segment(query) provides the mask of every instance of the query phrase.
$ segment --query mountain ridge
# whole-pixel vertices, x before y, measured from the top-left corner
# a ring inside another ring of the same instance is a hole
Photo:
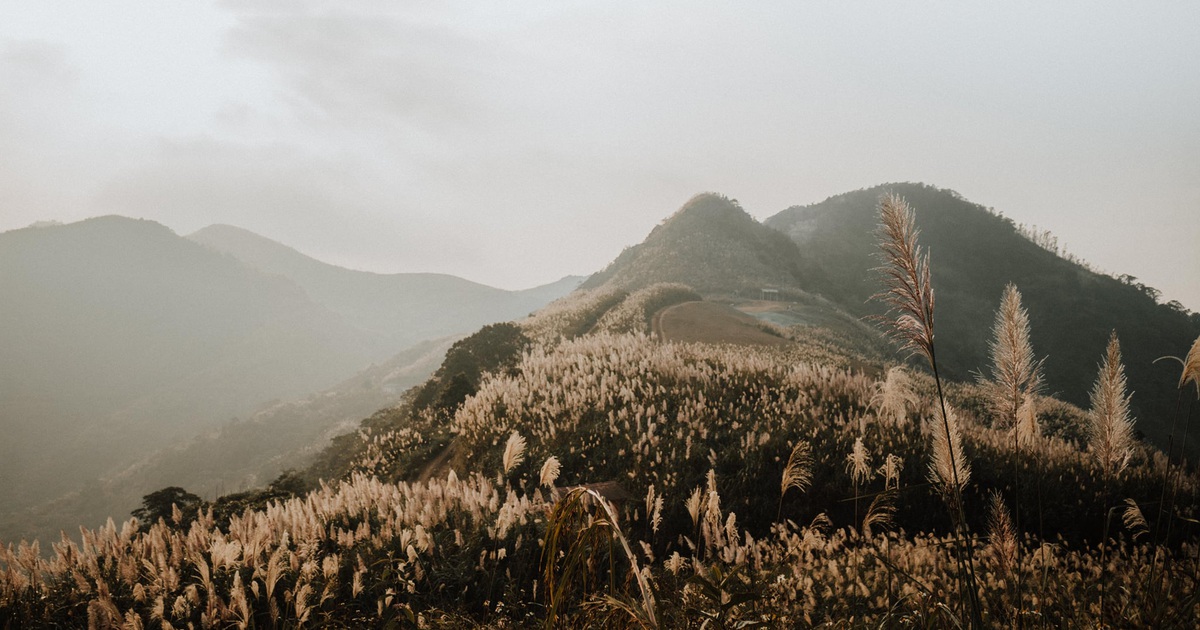
[[[312,299],[344,317],[355,326],[383,335],[392,340],[390,349],[396,351],[425,339],[468,332],[484,324],[521,317],[573,289],[578,282],[570,276],[549,284],[518,291],[504,290],[443,273],[380,273],[350,269],[320,261],[283,244],[245,229],[222,224],[214,224],[190,234],[186,238],[246,263],[266,273],[287,278],[302,288]]]

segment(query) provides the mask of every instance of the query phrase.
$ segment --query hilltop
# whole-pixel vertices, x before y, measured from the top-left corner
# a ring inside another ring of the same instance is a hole
[[[812,258],[778,232],[759,223],[730,198],[706,192],[694,197],[652,230],[643,242],[628,248],[603,270],[591,276],[581,286],[584,290],[605,287],[631,291],[657,283],[679,283],[689,286],[703,295],[757,297],[763,289],[782,290],[792,294],[829,288],[824,273],[817,268]]]
[[[1111,331],[1118,332],[1126,358],[1134,411],[1142,433],[1165,448],[1177,394],[1171,376],[1177,365],[1153,361],[1162,356],[1177,355],[1200,334],[1200,315],[1189,314],[1178,306],[1157,303],[1153,289],[1104,275],[1037,245],[1019,231],[1010,220],[951,191],[920,184],[887,184],[835,196],[816,204],[792,207],[766,219],[765,224],[786,234],[816,262],[831,281],[827,296],[860,318],[882,312],[879,303],[868,300],[878,290],[876,246],[877,203],[884,191],[900,194],[915,208],[922,243],[930,253],[937,308],[935,326],[942,365],[952,377],[968,381],[987,366],[988,339],[1003,289],[1009,281],[1018,286],[1030,315],[1032,345],[1039,356],[1046,356],[1047,391],[1072,403],[1086,405],[1097,364]],[[1200,435],[1189,435],[1191,452],[1200,452]]]

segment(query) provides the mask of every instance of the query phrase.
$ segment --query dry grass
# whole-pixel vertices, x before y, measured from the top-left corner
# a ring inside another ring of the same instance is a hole
[[[1114,331],[1110,337],[1097,379],[1091,392],[1090,429],[1090,449],[1106,476],[1115,478],[1128,466],[1133,455],[1133,422],[1129,407],[1130,400],[1126,390],[1126,379],[1122,362],[1119,342]]]

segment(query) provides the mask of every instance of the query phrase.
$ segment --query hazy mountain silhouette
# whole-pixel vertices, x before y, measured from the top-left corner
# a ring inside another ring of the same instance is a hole
[[[223,494],[264,486],[285,470],[304,466],[336,436],[355,430],[362,418],[396,403],[406,390],[425,381],[441,362],[454,338],[449,338],[421,343],[383,362],[372,365],[333,387],[298,400],[272,403],[241,420],[231,420],[199,435],[168,445],[103,478],[89,480],[78,489],[32,507],[0,518],[0,531],[6,532],[5,541],[20,538],[56,540],[60,529],[73,534],[76,523],[92,527],[102,525],[109,516],[123,517],[139,505],[143,496],[166,486],[183,486],[210,500]]]
[[[1045,356],[1048,392],[1085,407],[1110,330],[1117,330],[1124,355],[1138,428],[1164,448],[1176,399],[1178,364],[1152,361],[1164,355],[1183,355],[1200,333],[1200,318],[1172,306],[1157,304],[1154,290],[1097,273],[1037,245],[1019,233],[1012,221],[949,191],[921,184],[888,184],[831,197],[820,203],[789,208],[767,219],[765,224],[788,234],[797,245],[814,259],[832,283],[826,295],[857,315],[879,313],[880,305],[867,299],[878,291],[876,230],[878,197],[888,191],[902,195],[915,209],[921,244],[929,249],[936,300],[935,328],[939,359],[951,377],[971,380],[973,371],[988,369],[988,341],[1002,292],[1008,281],[1017,284],[1030,315],[1032,344],[1039,356]],[[1188,441],[1194,450],[1199,443],[1192,435]]]
[[[158,223],[112,216],[66,225],[22,229],[0,234],[0,348],[0,423],[4,436],[0,443],[0,503],[9,511],[73,488],[112,465],[209,428],[275,398],[293,398],[333,384],[375,359],[385,358],[381,336],[360,331],[312,301],[288,279],[267,276],[177,235]]]
[[[816,289],[825,287],[824,275],[806,255],[782,234],[761,224],[748,214],[734,201],[717,194],[706,193],[695,196],[680,209],[653,229],[643,242],[626,249],[606,268],[590,277],[580,288],[614,287],[626,290],[634,290],[662,282],[683,283],[705,295],[758,295],[761,289]]]
[[[472,330],[482,324],[524,315],[575,287],[575,278],[521,292],[505,291],[438,274],[379,275],[342,269],[319,262],[237,228],[210,227],[206,246],[150,221],[108,216],[67,225],[47,224],[0,234],[0,345],[0,507],[0,523],[28,523],[21,510],[50,501],[119,471],[161,448],[178,445],[254,411],[270,401],[293,400],[326,388],[421,341]],[[89,517],[106,508],[119,515],[128,508],[102,503],[107,491],[89,494],[81,509]],[[165,479],[188,475],[187,454],[182,452],[179,466],[160,469]],[[235,251],[250,262],[216,250],[213,242],[241,242]],[[381,390],[373,393],[379,401],[399,394]],[[72,529],[73,522],[51,523],[45,523]]]
[[[574,289],[583,278],[568,277],[554,283],[522,291],[507,291],[469,281],[452,275],[429,273],[380,274],[348,269],[318,261],[282,244],[243,229],[226,225],[213,225],[191,234],[187,238],[235,257],[267,273],[286,277],[302,288],[313,300],[343,317],[357,327],[386,336],[396,351],[423,340],[469,332],[485,324],[522,317]]]

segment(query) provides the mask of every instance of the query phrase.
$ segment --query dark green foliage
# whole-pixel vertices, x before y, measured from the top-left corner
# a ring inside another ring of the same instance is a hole
[[[281,501],[306,494],[313,486],[297,471],[290,469],[283,473],[268,485],[266,489],[246,491],[225,495],[206,505],[204,509],[212,509],[214,522],[224,530],[231,518],[251,509],[261,509],[273,501]]]
[[[142,530],[148,530],[150,526],[162,519],[169,523],[174,523],[181,527],[187,527],[194,520],[204,503],[200,497],[177,486],[170,486],[143,496],[142,506],[132,512],[132,516],[138,519]],[[173,516],[176,507],[183,517],[179,522],[175,523]]]
[[[442,364],[431,379],[418,389],[412,401],[415,412],[432,406],[450,413],[476,390],[482,377],[485,373],[498,371],[516,364],[524,350],[529,347],[530,341],[516,324],[505,322],[485,326],[475,333],[457,342],[449,349]]]

